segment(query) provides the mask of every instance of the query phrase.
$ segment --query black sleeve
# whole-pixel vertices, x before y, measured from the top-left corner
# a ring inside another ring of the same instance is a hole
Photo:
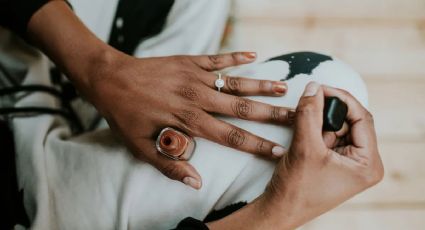
[[[25,37],[27,29],[27,25],[32,15],[46,3],[49,1],[47,0],[0,0],[0,25],[11,30],[16,33],[22,37]]]
[[[209,229],[202,221],[195,219],[191,217],[187,217],[178,224],[178,226],[173,230],[209,230]]]
[[[174,230],[207,230],[209,229],[205,223],[211,222],[216,220],[221,219],[229,215],[245,206],[248,202],[237,202],[239,203],[232,204],[222,209],[213,211],[209,214],[207,216],[203,221],[198,220],[191,217],[188,217],[181,221]]]

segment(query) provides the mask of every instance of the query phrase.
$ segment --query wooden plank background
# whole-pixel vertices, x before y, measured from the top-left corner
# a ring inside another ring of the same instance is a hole
[[[234,0],[234,27],[226,49],[237,50],[257,50],[261,59],[287,52],[306,50],[318,51],[336,56],[348,63],[361,73],[367,83],[370,99],[370,109],[375,117],[380,149],[386,170],[384,180],[378,185],[355,197],[334,210],[305,225],[301,229],[425,229],[425,0],[267,0]]]

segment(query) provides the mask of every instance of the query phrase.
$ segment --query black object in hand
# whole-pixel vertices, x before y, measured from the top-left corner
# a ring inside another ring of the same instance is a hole
[[[323,131],[339,131],[342,127],[347,115],[348,109],[347,105],[337,97],[325,97],[325,101],[323,119]]]

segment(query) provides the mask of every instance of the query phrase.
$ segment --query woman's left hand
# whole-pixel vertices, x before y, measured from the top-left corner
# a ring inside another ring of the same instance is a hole
[[[265,139],[214,117],[211,113],[221,114],[247,120],[285,124],[291,124],[291,111],[287,108],[274,106],[241,97],[247,95],[284,96],[287,89],[286,83],[279,81],[260,80],[234,76],[221,75],[222,79],[225,83],[220,93],[215,85],[218,76],[212,71],[217,71],[227,67],[250,63],[256,59],[256,54],[251,52],[239,52],[217,55],[189,56],[177,56],[150,58],[136,58],[116,52],[102,67],[94,66],[92,73],[88,79],[89,83],[79,88],[83,93],[96,107],[106,119],[113,131],[121,137],[132,152],[135,157],[151,164],[168,177],[182,182],[197,189],[201,188],[201,178],[194,167],[186,161],[176,161],[160,155],[155,147],[155,140],[162,129],[166,127],[172,127],[192,137],[201,137],[235,149],[273,159],[278,159],[286,150],[278,144]],[[201,154],[214,154],[212,153],[197,153]]]
[[[196,56],[180,56],[139,59],[122,53],[100,40],[83,25],[64,1],[49,1],[33,15],[28,25],[29,36],[68,76],[82,95],[92,102],[108,122],[110,126],[124,141],[135,157],[151,164],[168,177],[182,182],[197,189],[201,188],[201,177],[188,162],[171,160],[159,154],[155,147],[155,138],[164,127],[174,127],[194,137],[201,137],[243,151],[275,159],[284,153],[284,149],[279,145],[215,118],[209,113],[217,113],[252,120],[279,123],[289,123],[290,114],[288,109],[269,105],[238,97],[244,95],[256,95],[283,96],[287,89],[285,83],[224,76],[225,85],[222,92],[217,92],[214,83],[217,77],[212,71],[241,64],[248,64],[256,59],[255,53],[235,53],[224,55]]]

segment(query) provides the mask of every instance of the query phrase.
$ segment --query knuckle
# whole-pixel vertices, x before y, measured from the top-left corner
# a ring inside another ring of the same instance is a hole
[[[186,68],[179,70],[179,74],[184,80],[188,81],[192,81],[196,79],[198,79],[198,75],[193,71],[189,70]]]
[[[385,171],[383,165],[381,161],[379,160],[373,167],[368,179],[368,182],[371,186],[376,184],[383,180]]]
[[[233,63],[237,63],[239,59],[239,57],[243,54],[240,52],[232,52],[231,55]]]
[[[182,86],[184,87],[180,87],[179,91],[179,95],[186,99],[190,101],[198,101],[200,97],[200,95],[198,91],[195,87],[191,86]]]
[[[318,110],[314,104],[310,103],[302,103],[297,107],[297,111],[296,112],[300,114],[313,114],[317,112],[318,112]]]
[[[266,80],[259,80],[259,86],[258,86],[260,91],[263,92],[269,92],[271,88],[271,82]]]
[[[365,159],[365,161],[361,163],[361,170],[357,171],[362,174],[360,176],[365,185],[369,187],[374,185],[378,183],[383,179],[384,175],[384,168],[381,162],[373,162],[367,161],[367,163]]]
[[[287,110],[284,109],[280,107],[274,106],[272,106],[270,110],[270,120],[275,122],[279,122],[284,121],[288,119],[288,114]]]
[[[265,141],[265,140],[260,138],[257,142],[255,152],[256,150],[256,154],[264,155],[265,154],[271,153],[271,147],[269,143],[270,142]]]
[[[183,69],[180,67],[184,66],[188,66],[186,65],[190,64],[191,60],[188,56],[178,55],[174,56],[170,56],[169,59],[169,66],[173,67],[176,71]]]
[[[381,163],[376,171],[375,177],[376,181],[376,183],[377,183],[383,180],[384,179],[385,171],[384,167]]]
[[[374,172],[372,180],[371,182],[373,185],[378,183],[383,180],[384,176],[384,171],[383,167],[380,167],[380,169],[375,170],[375,174]]]
[[[253,106],[251,101],[247,99],[243,98],[238,98],[237,96],[231,104],[232,110],[235,115],[240,118],[247,118],[252,112],[252,108]]]
[[[246,135],[244,131],[238,128],[232,128],[226,133],[225,140],[228,145],[232,147],[239,147],[241,146],[245,143],[246,139]]]
[[[200,96],[202,96],[202,99],[200,104],[199,102],[199,107],[206,111],[216,111],[219,106],[217,102],[220,98],[222,95],[217,93],[206,92]]]
[[[161,172],[166,176],[169,178],[174,179],[180,179],[178,178],[181,172],[181,170],[177,165],[173,163],[169,163],[161,169]]]
[[[384,170],[382,169],[374,169],[376,170],[372,170],[372,172],[363,175],[363,179],[366,185],[368,186],[372,186],[378,183],[383,179],[384,175]]]
[[[346,90],[343,89],[339,89],[340,91],[343,95],[343,96],[348,97],[353,97],[351,93]]]
[[[320,161],[320,164],[322,168],[326,168],[327,164],[328,166],[331,161],[332,161],[333,155],[332,151],[329,148],[328,150],[324,156],[323,155]]]
[[[179,112],[175,115],[175,116],[178,121],[190,130],[195,130],[198,128],[199,124],[199,116],[200,116],[199,112],[194,111],[190,110],[183,110]]]
[[[265,141],[263,140],[259,140],[257,143],[256,148],[256,152],[259,153],[263,153],[265,148]]]
[[[373,124],[374,123],[374,119],[373,115],[370,111],[366,111],[365,113],[365,117],[366,121],[367,121]]]
[[[221,55],[209,55],[208,58],[208,63],[209,69],[217,69],[219,66],[222,60],[222,59]]]
[[[231,77],[227,76],[226,79],[226,85],[228,88],[229,92],[233,94],[237,94],[241,93],[241,91],[242,79],[239,77]]]

